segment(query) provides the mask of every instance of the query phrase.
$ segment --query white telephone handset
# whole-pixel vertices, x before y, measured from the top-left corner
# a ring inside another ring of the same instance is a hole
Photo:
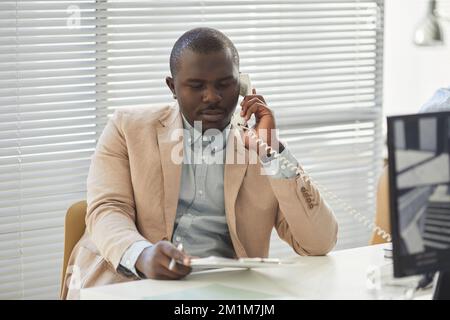
[[[251,95],[252,93],[252,88],[251,84],[250,77],[248,74],[242,73],[240,75],[240,95],[244,97],[247,95]]]
[[[243,97],[252,94],[252,88],[249,75],[244,73],[240,73],[240,90],[239,94]],[[231,126],[238,129],[243,127],[246,126],[246,122],[244,118],[240,116],[240,110],[236,110],[236,111],[231,120]]]
[[[256,141],[259,146],[279,160],[281,164],[294,171],[301,177],[306,184],[312,183],[330,199],[338,201],[350,215],[371,230],[375,232],[384,239],[389,242],[391,241],[391,235],[387,232],[376,225],[368,218],[359,212],[346,202],[322,185],[311,179],[300,164],[297,165],[292,163],[269,146],[260,138],[257,135],[252,129],[248,127],[244,118],[240,116],[240,109],[232,116],[231,123],[232,127],[239,130],[247,130],[249,136]],[[240,95],[244,97],[252,94],[252,88],[249,75],[241,72],[240,77]]]

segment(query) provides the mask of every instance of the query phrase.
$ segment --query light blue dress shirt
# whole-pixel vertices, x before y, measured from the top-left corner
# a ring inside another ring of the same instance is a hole
[[[419,112],[422,113],[427,112],[431,112],[450,111],[450,87],[446,87],[448,88],[441,88],[437,90],[434,94],[432,98],[431,98],[420,108]]]
[[[209,256],[234,257],[235,253],[231,240],[226,219],[224,199],[224,169],[226,144],[230,130],[230,124],[221,132],[216,129],[216,134],[203,135],[200,131],[190,125],[182,115],[184,128],[183,139],[184,162],[182,168],[179,197],[172,241],[176,245],[183,242],[183,249],[188,255],[203,257]],[[121,260],[119,270],[128,275],[133,274],[140,277],[135,268],[135,264],[139,256],[145,248],[150,247],[151,243],[147,241],[137,241],[124,254]],[[278,160],[273,157],[261,156],[261,163],[267,175],[274,179],[285,178],[293,178],[296,173],[280,165]],[[281,155],[298,166],[297,160],[285,147]]]

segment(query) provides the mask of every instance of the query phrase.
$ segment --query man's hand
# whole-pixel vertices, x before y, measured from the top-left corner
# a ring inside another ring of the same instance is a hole
[[[173,280],[182,278],[191,272],[190,261],[190,257],[183,252],[181,252],[171,243],[167,241],[160,241],[152,246],[145,249],[138,258],[135,265],[136,269],[147,277],[147,278],[163,280]],[[172,258],[176,260],[177,262],[172,270],[169,270],[169,265]]]
[[[254,113],[256,122],[252,128],[257,135],[270,146],[276,150],[282,152],[279,150],[279,142],[277,138],[275,120],[272,110],[267,105],[262,95],[256,95],[256,91],[253,87],[253,94],[245,96],[241,104],[242,109],[240,115],[248,121]],[[245,147],[248,149],[253,148],[259,155],[259,151],[254,142],[250,143],[248,133],[244,132],[244,137]]]

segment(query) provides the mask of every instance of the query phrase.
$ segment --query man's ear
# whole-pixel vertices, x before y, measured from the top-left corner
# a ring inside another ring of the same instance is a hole
[[[171,77],[167,76],[166,79],[166,85],[168,86],[172,93],[174,98],[176,99],[176,95],[174,83],[174,79]]]

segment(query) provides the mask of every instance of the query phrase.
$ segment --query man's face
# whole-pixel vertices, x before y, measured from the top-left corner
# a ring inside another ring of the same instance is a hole
[[[174,78],[167,77],[166,82],[170,89],[176,96],[181,111],[190,124],[194,126],[194,121],[201,121],[203,132],[212,128],[222,130],[228,125],[235,109],[239,94],[239,74],[238,67],[234,65],[231,53],[228,49],[206,54],[196,53],[186,48],[182,54],[178,68],[178,71]]]

